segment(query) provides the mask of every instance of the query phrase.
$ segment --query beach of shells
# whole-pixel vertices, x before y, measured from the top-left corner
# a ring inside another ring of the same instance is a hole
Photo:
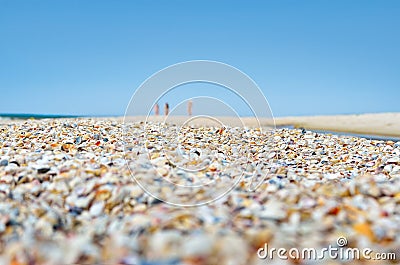
[[[136,264],[140,265],[215,264],[398,264],[400,256],[400,142],[316,133],[300,129],[281,129],[226,127],[178,126],[171,124],[135,122],[123,124],[119,119],[84,119],[3,120],[0,124],[0,264]],[[337,246],[337,238],[346,237],[348,247],[369,248],[378,253],[394,253],[397,259],[392,261],[372,260],[333,260],[328,257],[318,261],[295,259],[260,259],[256,252],[266,244],[275,248],[314,248],[321,249],[330,245]]]

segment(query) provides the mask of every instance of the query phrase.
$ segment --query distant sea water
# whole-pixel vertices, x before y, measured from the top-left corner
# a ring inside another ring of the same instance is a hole
[[[71,115],[64,115],[46,114],[27,114],[23,113],[13,114],[5,113],[7,114],[0,114],[0,119],[37,119],[56,118],[74,118],[83,117],[85,116]]]

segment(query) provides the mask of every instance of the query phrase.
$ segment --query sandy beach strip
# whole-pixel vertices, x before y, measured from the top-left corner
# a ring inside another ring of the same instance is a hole
[[[297,129],[262,130],[255,128],[208,126],[195,127],[166,124],[153,120],[144,126],[143,121],[129,121],[123,125],[120,118],[81,118],[7,121],[0,125],[0,264],[166,264],[311,264],[305,259],[284,261],[277,258],[264,260],[257,256],[258,250],[268,244],[270,248],[300,249],[313,247],[318,251],[327,246],[337,247],[338,242],[346,242],[345,246],[373,249],[373,253],[383,253],[397,255],[395,260],[368,262],[364,259],[351,261],[351,264],[393,264],[399,262],[400,254],[400,142],[373,140],[358,137],[323,134]],[[341,260],[326,257],[317,264],[342,264]],[[193,205],[181,208],[176,204]]]
[[[378,114],[343,115],[322,116],[296,117],[291,117],[275,118],[275,122],[277,126],[284,126],[291,125],[297,128],[305,128],[311,130],[320,130],[338,132],[345,132],[359,134],[374,135],[387,136],[400,137],[400,113],[380,113]]]
[[[263,127],[270,127],[275,124],[278,127],[287,127],[304,128],[310,130],[328,131],[342,133],[346,133],[376,136],[400,137],[400,113],[381,113],[377,114],[342,115],[322,116],[307,116],[285,117],[265,118],[261,117],[257,118],[251,117],[217,117],[215,118],[227,126],[241,126],[256,127],[260,125]],[[184,124],[188,118],[187,116],[171,116],[167,118],[163,116],[151,116],[147,117],[141,116],[136,117],[127,117],[125,121],[143,121],[145,120],[157,122],[162,122],[166,121],[180,125]],[[211,125],[215,125],[216,122],[207,118],[200,118],[192,121],[193,124]]]

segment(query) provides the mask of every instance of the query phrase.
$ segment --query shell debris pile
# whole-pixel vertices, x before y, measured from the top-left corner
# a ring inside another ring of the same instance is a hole
[[[0,264],[235,264],[268,264],[257,257],[257,250],[267,242],[270,247],[299,248],[311,247],[320,248],[335,244],[338,237],[345,236],[350,247],[369,248],[378,252],[396,252],[397,260],[386,264],[395,264],[400,256],[400,142],[376,140],[346,136],[339,136],[294,129],[263,130],[248,128],[183,127],[154,123],[130,123],[124,125],[113,119],[45,119],[5,121],[0,126]],[[205,201],[227,187],[223,184],[238,182],[231,191],[214,202],[195,207],[179,207],[165,203],[147,194],[136,181],[151,181],[154,191],[166,198],[196,201]],[[189,183],[201,184],[193,194],[175,192],[173,185]],[[306,260],[275,261],[275,264],[317,264]],[[375,263],[361,260],[350,263],[369,264],[385,264],[383,260]],[[169,181],[170,185],[157,185],[158,178]],[[342,264],[338,261],[327,259],[325,264]],[[214,189],[202,188],[211,181]],[[181,168],[195,169],[188,172]]]

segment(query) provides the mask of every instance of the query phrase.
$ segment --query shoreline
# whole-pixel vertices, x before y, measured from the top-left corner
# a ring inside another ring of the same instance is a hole
[[[321,116],[288,117],[278,118],[275,119],[276,126],[292,126],[295,128],[304,128],[308,130],[327,131],[338,133],[345,133],[362,135],[373,136],[396,137],[400,137],[400,113],[378,113],[376,114],[343,115]]]
[[[332,115],[318,116],[304,116],[280,117],[272,119],[264,118],[256,119],[252,117],[215,117],[225,125],[234,127],[244,125],[250,127],[256,127],[260,124],[263,127],[271,127],[284,128],[302,128],[320,133],[331,133],[341,135],[380,139],[400,139],[400,113],[377,113],[373,114]],[[120,122],[127,121],[131,122],[138,121],[146,121],[146,116],[130,116],[125,118],[122,116],[102,116],[96,117],[49,115],[29,115],[17,116],[13,114],[9,114],[9,116],[0,116],[0,124],[12,122],[31,119],[37,120],[50,119],[96,119],[114,120]],[[178,125],[183,125],[191,117],[185,116],[169,116],[166,121]],[[204,118],[195,119],[190,123],[204,126],[219,126],[218,122]],[[156,122],[163,122],[166,118],[162,115],[158,116],[149,116],[147,121]]]

